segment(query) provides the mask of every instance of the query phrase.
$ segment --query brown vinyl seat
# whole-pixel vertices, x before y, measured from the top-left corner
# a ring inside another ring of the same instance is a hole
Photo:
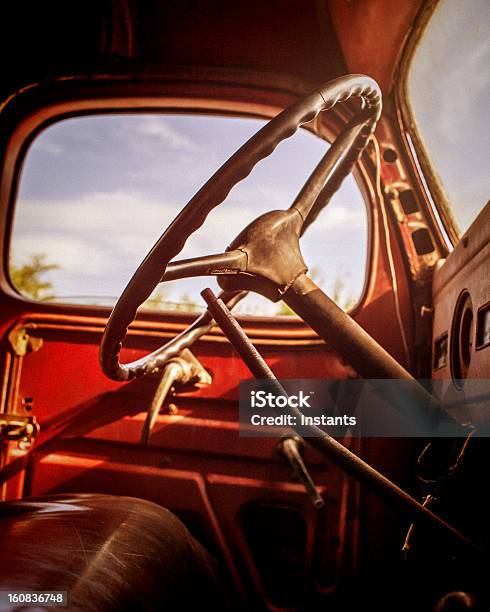
[[[215,562],[175,516],[166,509],[142,499],[93,494],[73,494],[11,501],[0,504],[0,590],[19,591],[67,591],[69,611],[162,610],[168,611],[207,608],[215,611],[227,609]],[[1,610],[43,610],[43,605],[4,604]]]

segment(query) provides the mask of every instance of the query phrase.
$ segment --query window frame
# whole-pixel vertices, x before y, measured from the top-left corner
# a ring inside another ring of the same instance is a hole
[[[89,115],[155,112],[183,114],[199,114],[270,119],[299,96],[310,91],[311,85],[296,85],[295,90],[279,80],[271,90],[235,82],[233,89],[222,77],[219,83],[212,82],[211,86],[190,83],[182,78],[165,80],[142,74],[138,79],[123,76],[59,79],[47,84],[37,84],[20,92],[9,101],[9,107],[0,116],[0,125],[4,121],[11,127],[4,144],[5,153],[1,168],[3,180],[0,195],[0,214],[2,218],[0,238],[4,263],[0,275],[0,289],[10,297],[40,312],[78,312],[105,316],[112,308],[105,306],[35,301],[17,291],[10,279],[8,268],[15,208],[19,183],[27,153],[31,144],[44,129],[64,119]],[[363,287],[359,299],[349,312],[353,316],[363,308],[374,269],[372,253],[373,221],[372,188],[365,162],[361,159],[357,164],[353,174],[365,205],[367,224],[367,253]],[[304,128],[328,142],[339,132],[349,114],[348,108],[337,108]],[[239,315],[249,323],[265,323],[272,327],[289,328],[309,339],[317,336],[299,317]],[[146,310],[137,317],[146,320],[163,319],[183,321],[193,320],[197,314],[168,310],[154,311]],[[279,332],[284,339],[289,335]]]
[[[440,0],[428,0],[423,3],[417,15],[403,50],[394,89],[399,115],[400,128],[405,138],[405,144],[412,158],[412,164],[421,181],[423,190],[427,199],[427,207],[430,211],[441,238],[445,243],[449,251],[453,249],[460,240],[462,234],[446,192],[433,164],[420,132],[409,100],[408,87],[409,72],[414,55]]]

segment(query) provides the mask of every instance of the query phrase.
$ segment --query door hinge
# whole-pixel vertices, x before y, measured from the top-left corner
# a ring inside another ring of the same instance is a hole
[[[19,448],[26,450],[32,445],[40,429],[38,424],[34,415],[25,416],[5,414],[0,414],[0,440],[4,442],[13,441],[18,441]]]
[[[43,339],[29,335],[29,330],[25,327],[16,327],[8,334],[8,340],[16,356],[22,357],[31,352],[37,352],[43,345]]]

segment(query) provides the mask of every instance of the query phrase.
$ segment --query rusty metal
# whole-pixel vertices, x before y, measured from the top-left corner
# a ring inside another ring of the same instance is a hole
[[[290,465],[293,471],[293,478],[297,479],[302,483],[309,498],[315,508],[320,510],[325,504],[323,498],[319,493],[310,474],[305,465],[301,452],[304,447],[304,441],[299,437],[285,437],[281,439],[278,445],[279,452],[284,456]]]
[[[182,374],[183,370],[178,363],[171,361],[164,368],[162,376],[149,408],[148,409],[146,418],[141,432],[141,436],[140,440],[141,444],[148,444],[150,435],[162,407],[174,383]]]
[[[436,530],[464,548],[476,553],[480,552],[474,544],[456,529],[427,508],[328,434],[315,426],[303,424],[303,429],[309,432],[308,440],[309,444],[387,503],[414,522],[422,523],[428,527]],[[280,395],[288,395],[265,361],[252,344],[223,302],[209,289],[205,289],[201,294],[215,320],[256,378],[270,381]],[[301,423],[302,412],[287,404],[281,410],[286,414],[290,414]]]
[[[148,410],[146,419],[142,429],[140,442],[143,444],[148,444],[150,435],[162,407],[168,395],[174,388],[174,384],[185,385],[194,383],[198,386],[210,384],[212,381],[211,375],[206,371],[199,361],[188,348],[184,348],[178,356],[169,359],[165,366],[158,386]]]
[[[284,301],[343,357],[348,361],[361,377],[372,379],[390,379],[406,381],[412,383],[404,387],[404,397],[410,400],[407,415],[405,402],[390,402],[399,411],[417,422],[426,423],[432,428],[443,427],[446,435],[467,435],[467,427],[458,423],[452,416],[448,414],[438,399],[434,397],[350,316],[346,313],[304,274],[297,278],[284,296]],[[392,399],[388,393],[387,400]]]
[[[358,156],[352,154],[356,146],[362,150],[365,143],[366,124],[361,114],[349,121],[337,138],[335,147],[330,148],[310,176],[304,186],[291,206],[299,212],[304,221],[301,231],[301,236],[316,219],[318,215],[328,203],[341,184],[344,178],[351,172]]]
[[[201,276],[236,274],[246,270],[246,254],[240,250],[235,250],[219,254],[176,261],[169,264],[166,269],[160,281],[163,282],[185,278]]]
[[[304,227],[313,211],[322,191],[321,185],[326,176],[322,172],[331,165],[324,158],[313,174],[315,178],[312,188],[303,190],[289,210],[272,211],[258,217],[241,232],[230,245],[230,262],[238,262],[234,273],[219,278],[220,285],[230,293],[246,290],[252,290],[274,301],[282,299],[355,369],[361,377],[376,379],[396,379],[412,382],[408,390],[412,400],[410,410],[418,422],[428,422],[437,426],[442,423],[449,434],[459,435],[461,427],[441,407],[404,367],[400,364],[351,317],[340,308],[306,276],[307,266],[302,257],[299,240]],[[196,259],[180,263],[181,276],[186,276],[185,268],[189,267],[189,276],[197,266]],[[338,151],[335,158],[344,159]],[[401,409],[403,405],[398,402],[394,405]],[[148,364],[143,362],[141,366],[148,368]],[[209,258],[203,258],[206,266]]]
[[[463,238],[443,263],[434,271],[433,286],[433,297],[434,311],[432,337],[433,351],[438,340],[446,335],[448,336],[448,358],[445,364],[437,368],[433,366],[433,377],[439,379],[461,378],[476,379],[490,379],[490,364],[488,344],[484,340],[485,319],[482,315],[490,302],[490,229],[490,201],[483,208]],[[472,320],[466,332],[463,323],[466,314]],[[478,420],[482,419],[488,422],[483,410],[478,416]],[[464,348],[467,355],[461,354]]]
[[[366,138],[366,124],[369,120],[369,113],[361,113],[350,121],[337,138],[335,146],[330,148],[313,171],[289,209],[273,211],[260,216],[247,226],[233,241],[225,253],[176,261],[168,264],[160,282],[199,276],[219,276],[221,286],[230,292],[252,290],[262,294],[274,301],[279,300],[295,278],[308,269],[301,255],[299,239],[325,207],[357,160],[356,147],[363,148]]]
[[[27,328],[25,327],[21,327],[15,328],[8,334],[8,341],[16,356],[22,357],[31,352],[36,352],[42,348],[43,344],[43,339],[41,338],[31,336]]]
[[[20,447],[25,449],[31,446],[39,432],[39,426],[34,415],[25,416],[19,415],[2,414],[0,417],[0,440],[7,441],[17,441]]]

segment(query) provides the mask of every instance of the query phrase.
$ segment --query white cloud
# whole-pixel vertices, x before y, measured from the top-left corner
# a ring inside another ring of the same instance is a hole
[[[50,262],[60,264],[60,269],[51,274],[58,295],[118,295],[151,247],[182,208],[183,203],[170,200],[159,200],[137,192],[111,191],[87,194],[75,199],[23,199],[18,204],[15,217],[12,247],[13,260],[17,263],[25,262],[32,253],[46,253]],[[179,258],[195,257],[223,251],[241,230],[262,212],[287,207],[291,204],[287,191],[261,184],[245,182],[230,194],[229,200],[211,212],[203,227],[190,238]],[[347,181],[304,238],[305,255],[308,264],[322,267],[326,278],[335,273],[335,266],[351,255],[366,233],[365,222],[359,191]],[[192,280],[165,287],[165,293],[176,295],[186,292],[197,296],[201,281]],[[364,269],[364,261],[357,263],[356,253],[350,263],[353,268]],[[209,278],[202,283],[210,284]]]
[[[18,264],[23,263],[34,253],[46,253],[50,262],[57,263],[62,267],[56,273],[57,283],[63,283],[63,276],[79,276],[82,285],[87,276],[103,278],[119,277],[127,280],[155,242],[181,209],[181,204],[156,202],[135,194],[114,192],[86,195],[76,200],[24,200],[18,204],[14,224],[12,247],[12,258]],[[255,215],[252,208],[232,206],[228,203],[210,216],[209,221],[198,234],[192,237],[179,257],[194,257],[224,250],[229,242],[242,227],[244,218],[252,219]]]
[[[173,149],[178,150],[195,153],[201,151],[202,147],[200,146],[184,134],[168,124],[163,117],[151,115],[141,117],[136,125],[136,130],[139,134],[162,142]]]

